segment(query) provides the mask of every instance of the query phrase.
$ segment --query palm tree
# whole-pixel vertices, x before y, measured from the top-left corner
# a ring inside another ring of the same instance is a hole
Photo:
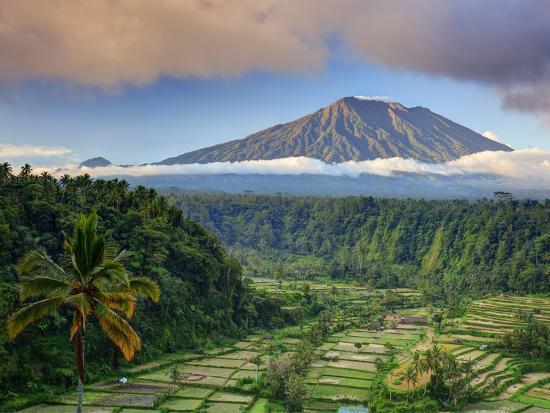
[[[416,350],[412,352],[411,364],[418,380],[421,376],[422,372],[422,362],[421,355],[420,351]]]
[[[4,183],[5,183],[10,180],[13,176],[13,171],[12,167],[9,162],[5,162],[1,164],[0,165],[0,181]]]
[[[141,348],[140,338],[123,316],[132,318],[136,305],[137,296],[146,296],[158,302],[160,291],[158,285],[147,277],[130,277],[123,263],[128,254],[125,250],[115,256],[108,253],[103,236],[97,234],[98,215],[93,214],[86,216],[80,215],[75,224],[73,239],[65,238],[64,246],[68,260],[61,264],[55,263],[45,252],[37,250],[30,251],[23,259],[18,268],[20,300],[30,299],[35,300],[12,315],[8,321],[8,335],[13,339],[29,325],[43,318],[54,315],[62,308],[68,309],[72,315],[71,327],[69,337],[75,346],[76,364],[78,375],[78,413],[82,411],[84,371],[84,338],[88,318],[93,315],[100,327],[119,349],[127,360],[132,359],[136,351]]]
[[[20,176],[25,177],[27,177],[31,175],[32,173],[32,166],[27,163],[21,167]]]
[[[409,365],[400,375],[402,379],[406,380],[407,384],[407,402],[409,398],[410,385],[412,381],[413,384],[413,394],[414,392],[414,386],[416,385],[417,379],[417,375],[413,366]]]

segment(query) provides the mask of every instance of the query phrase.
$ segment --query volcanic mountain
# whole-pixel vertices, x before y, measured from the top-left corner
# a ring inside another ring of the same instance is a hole
[[[399,103],[356,97],[344,97],[327,107],[288,123],[276,125],[241,139],[197,150],[164,160],[159,164],[184,164],[269,159],[304,156],[330,162],[356,161],[394,157],[411,158],[426,162],[436,163],[456,159],[462,156],[483,151],[512,151],[512,148],[487,138],[423,107],[406,107]]]
[[[94,158],[88,159],[84,161],[80,164],[79,168],[88,167],[88,168],[105,167],[110,166],[113,164],[111,162],[106,159],[102,157],[96,157]]]

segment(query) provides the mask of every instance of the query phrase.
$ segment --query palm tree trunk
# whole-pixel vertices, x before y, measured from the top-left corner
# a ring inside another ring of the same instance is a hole
[[[84,380],[84,339],[80,331],[75,335],[75,339],[76,360],[78,376],[77,399],[77,413],[82,413],[83,399],[84,388],[83,384]]]

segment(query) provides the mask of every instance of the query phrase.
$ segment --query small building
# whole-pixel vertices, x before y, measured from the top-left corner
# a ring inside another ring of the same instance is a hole
[[[483,351],[488,349],[488,345],[487,344],[483,344],[479,346],[479,350],[482,350]]]

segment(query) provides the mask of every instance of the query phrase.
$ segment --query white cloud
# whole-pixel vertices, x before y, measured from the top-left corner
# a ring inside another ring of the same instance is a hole
[[[391,102],[395,100],[395,99],[389,96],[366,96],[360,95],[358,96],[354,96],[354,98],[361,100],[370,100],[387,102]]]
[[[369,174],[387,176],[400,172],[447,175],[492,174],[499,175],[525,184],[541,186],[550,186],[550,152],[537,149],[524,149],[511,152],[487,151],[469,155],[453,161],[437,164],[425,163],[412,159],[394,158],[363,161],[350,161],[341,163],[329,164],[320,160],[303,157],[296,157],[268,160],[257,160],[237,162],[219,162],[204,164],[166,165],[149,165],[126,167],[113,166],[97,168],[69,169],[56,173],[80,174],[86,172],[95,177],[110,176],[147,176],[158,175],[233,174],[291,175],[310,174],[357,177],[362,174]],[[55,173],[55,168],[41,168],[47,170]]]
[[[494,141],[501,143],[503,143],[501,140],[499,135],[492,131],[488,130],[484,132],[483,131],[482,136],[483,136]]]
[[[22,145],[4,144],[0,143],[0,159],[29,158],[59,157],[71,155],[72,151],[69,149],[62,147],[51,147],[28,145]]]

